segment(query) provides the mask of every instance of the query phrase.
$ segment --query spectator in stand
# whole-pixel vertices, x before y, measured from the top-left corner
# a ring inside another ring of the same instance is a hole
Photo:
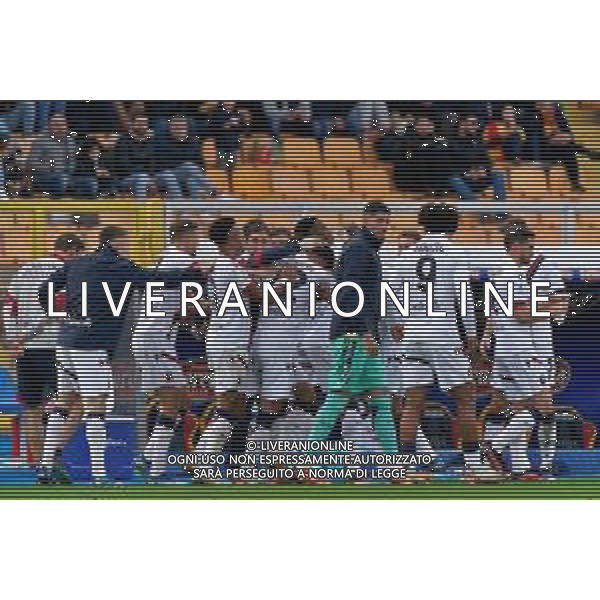
[[[35,121],[36,101],[2,101],[0,104],[0,139],[7,140],[14,131],[21,130],[25,135],[30,135],[34,133]]]
[[[97,138],[96,143],[91,150],[90,155],[93,162],[96,179],[98,183],[98,195],[102,197],[114,195],[118,192],[118,179],[119,167],[118,156],[116,148],[119,137],[119,135],[115,133],[110,135]]]
[[[244,109],[240,110],[235,101],[225,101],[216,106],[211,113],[210,120],[210,128],[209,135],[214,136],[220,166],[227,168],[232,167],[239,153],[242,137],[249,127],[250,116],[248,111]]]
[[[447,140],[436,135],[434,122],[427,118],[418,118],[415,123],[414,130],[407,133],[405,143],[405,152],[394,163],[394,179],[398,189],[413,191],[423,193],[445,193],[449,190],[450,162],[451,153]]]
[[[156,169],[156,145],[153,131],[149,129],[147,116],[140,114],[132,117],[131,132],[121,134],[115,149],[119,166],[118,176],[122,177],[121,186],[132,191],[135,198],[146,198],[150,190],[156,187],[154,176]]]
[[[572,135],[567,121],[558,103],[554,102],[543,101],[536,102],[539,146],[539,157],[543,163],[560,163],[564,165],[573,190],[577,192],[583,192],[577,158],[577,153],[586,155],[593,160],[600,160],[600,152],[589,149],[576,143]]]
[[[359,131],[356,125],[356,120],[352,118],[353,112],[357,103],[354,101],[312,101],[312,113],[313,133],[318,139],[322,140],[333,132],[340,135],[358,135]]]
[[[24,138],[12,137],[5,143],[0,139],[0,197],[14,197],[18,196],[23,198],[32,196],[31,185],[31,180],[29,166],[29,158],[31,147],[31,138]]]
[[[351,129],[356,132],[359,137],[363,137],[373,130],[388,131],[392,128],[391,114],[385,101],[358,101],[350,112],[348,118],[351,123]]]
[[[35,120],[35,130],[38,132],[43,132],[47,131],[51,117],[56,114],[65,115],[66,101],[36,101]]]
[[[516,109],[511,105],[502,105],[496,109],[498,113],[497,118],[489,122],[485,128],[483,138],[489,151],[491,157],[494,162],[513,162],[523,157],[523,147],[526,136],[524,129],[520,126]]]
[[[124,109],[126,117],[129,124],[127,130],[130,131],[133,126],[133,122],[134,118],[138,116],[142,116],[147,117],[146,108],[144,101],[125,101],[124,104]]]
[[[266,102],[256,101],[239,101],[237,104],[238,109],[242,111],[246,111],[249,116],[249,124],[248,129],[249,133],[258,134],[271,134],[272,130],[271,123],[266,114],[264,106]]]
[[[392,164],[394,164],[407,159],[408,147],[414,136],[414,129],[415,119],[413,115],[404,113],[395,112],[390,114],[390,125],[389,129],[383,131],[374,143],[374,149],[380,161]]]
[[[177,116],[169,120],[167,137],[163,140],[156,142],[156,179],[166,190],[168,200],[176,202],[183,200],[185,191],[194,200],[199,200],[202,194],[215,194],[217,189],[206,179],[201,163],[201,157],[199,139],[191,134],[188,120],[183,116]]]
[[[463,200],[469,203],[477,203],[480,195],[484,190],[491,187],[497,200],[498,217],[507,215],[503,212],[506,201],[506,179],[504,174],[492,168],[480,130],[480,124],[478,118],[473,115],[462,119],[459,123],[458,133],[451,141],[451,146],[453,153],[451,164],[452,175],[449,180],[452,188],[459,196]]]
[[[79,148],[76,140],[68,132],[67,123],[63,115],[54,115],[51,119],[49,125],[49,131],[38,135],[32,144],[31,154],[29,158],[29,168],[32,174],[32,191],[48,194],[54,198],[64,196],[70,184],[75,168],[77,155]]]
[[[76,139],[78,146],[78,150],[75,161],[75,164],[72,176],[69,182],[69,194],[81,198],[90,199],[97,198],[98,194],[98,183],[96,177],[92,154],[95,143],[93,139],[87,136],[77,136]]]
[[[193,100],[189,101],[144,101],[145,113],[148,116],[150,128],[155,132],[157,139],[163,139],[167,137],[169,120],[176,116],[183,116],[187,118],[192,135],[201,136],[207,134],[208,122],[208,113],[212,105],[217,103]]]
[[[310,136],[312,133],[311,116],[312,118],[311,103],[308,101],[265,101],[263,104],[263,110],[268,120],[271,134],[277,139],[281,133],[305,136]]]
[[[129,116],[123,101],[66,101],[65,112],[68,123],[68,127],[70,131],[75,131],[80,134],[90,135],[99,133],[103,134],[129,130],[130,124]]]

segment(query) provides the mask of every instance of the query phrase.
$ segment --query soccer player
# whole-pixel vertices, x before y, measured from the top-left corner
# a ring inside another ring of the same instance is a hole
[[[335,283],[334,271],[335,261],[334,252],[327,243],[332,240],[319,220],[308,217],[299,221],[296,227],[295,237],[303,240],[303,250],[297,257],[296,264],[303,275],[303,283],[295,290],[293,316],[293,336],[288,340],[282,340],[283,344],[293,348],[292,369],[293,386],[287,411],[277,422],[275,426],[278,437],[285,440],[309,438],[313,417],[326,394],[329,365],[329,339],[333,313],[330,302],[332,289]],[[310,316],[311,295],[314,286],[314,316]]]
[[[551,478],[556,445],[556,427],[553,405],[553,389],[556,382],[556,358],[553,346],[552,319],[562,322],[568,310],[568,296],[564,293],[564,285],[558,267],[540,253],[536,253],[534,243],[535,235],[524,223],[517,223],[505,231],[504,242],[507,257],[494,273],[494,282],[502,296],[508,292],[508,283],[512,281],[514,292],[513,316],[507,316],[498,306],[491,319],[495,341],[491,384],[496,391],[495,406],[497,411],[508,402],[512,416],[507,425],[488,439],[488,458],[496,465],[495,457],[489,450],[501,452],[508,448],[511,452],[511,473],[518,479]],[[541,462],[539,470],[532,471],[527,451],[528,443],[536,421],[538,425]],[[532,316],[531,285],[536,282],[549,284],[539,295],[551,294],[547,301],[538,303],[537,311],[549,312],[549,316]],[[495,411],[490,410],[487,417],[493,421]]]
[[[337,299],[339,311],[348,316],[334,315],[332,319],[331,338],[331,362],[328,385],[328,394],[315,419],[311,434],[312,439],[322,440],[327,438],[351,401],[359,395],[368,394],[368,401],[375,411],[373,423],[385,452],[397,452],[397,439],[392,411],[392,401],[385,382],[385,371],[383,358],[379,354],[379,328],[381,273],[382,268],[379,252],[390,224],[390,211],[384,203],[375,202],[366,205],[363,212],[362,228],[355,231],[343,249],[336,272],[337,283],[351,282],[361,289],[364,297],[364,306],[360,307],[360,292],[353,286],[340,287]]]
[[[64,393],[54,405],[48,417],[46,429],[44,435],[44,420],[48,400],[58,392],[58,376],[56,350],[60,322],[49,319],[40,306],[38,300],[38,288],[67,261],[84,252],[84,244],[78,235],[63,234],[56,239],[53,246],[53,254],[24,265],[19,269],[10,282],[3,307],[3,318],[6,339],[12,352],[17,356],[16,361],[19,399],[25,406],[23,417],[23,429],[31,462],[36,466],[38,479],[41,483],[68,482],[68,477],[60,456],[61,451],[71,436],[80,418],[80,406],[77,398]]]
[[[177,347],[178,332],[184,321],[193,318],[191,307],[187,307],[189,314],[184,317],[181,313],[180,294],[178,290],[168,290],[163,293],[164,301],[157,316],[145,316],[142,310],[135,326],[132,339],[132,348],[136,362],[141,372],[141,391],[149,397],[158,408],[158,415],[142,455],[134,461],[134,467],[144,480],[156,480],[165,474],[167,463],[167,454],[182,412],[189,407],[188,381],[178,356]],[[157,265],[157,269],[187,269],[193,266],[198,267],[199,260],[195,253],[198,246],[199,231],[195,222],[181,221],[174,224],[171,231],[171,239]]]
[[[418,243],[403,252],[395,278],[396,282],[409,282],[409,315],[401,317],[401,331],[396,330],[395,334],[402,359],[401,368],[402,385],[406,391],[400,422],[401,452],[414,453],[416,449],[416,437],[427,393],[426,387],[434,382],[456,400],[461,442],[465,463],[464,479],[471,482],[494,474],[481,460],[474,384],[471,377],[470,354],[477,346],[474,304],[469,286],[470,266],[463,251],[452,243],[451,238],[458,228],[458,212],[453,206],[438,203],[424,205],[419,212],[419,223],[423,231],[423,236]],[[415,471],[408,481],[416,481],[425,474]],[[459,313],[466,335],[462,340],[459,326]]]
[[[401,360],[401,343],[403,332],[402,318],[398,313],[393,301],[388,296],[386,304],[386,315],[381,320],[381,353],[386,361],[386,374],[389,388],[393,395],[397,422],[399,420],[406,391],[403,386],[405,382],[402,377]],[[391,284],[403,284],[394,280],[398,271],[398,266],[402,262],[403,253],[416,245],[421,240],[421,232],[414,230],[403,230],[399,232],[397,245],[382,256],[382,264],[383,280]],[[355,414],[347,414],[344,419],[344,426],[347,419],[350,430],[350,422],[355,437],[359,434],[361,419],[364,423],[365,411],[359,407]],[[431,454],[432,448],[420,425],[417,430],[416,451]]]
[[[212,372],[211,385],[216,397],[216,412],[201,437],[196,448],[197,452],[221,452],[233,429],[248,420],[248,398],[255,394],[257,385],[251,363],[249,348],[252,324],[249,311],[249,295],[252,281],[246,266],[241,259],[244,248],[242,230],[234,217],[224,216],[215,220],[210,227],[209,237],[219,250],[219,256],[214,265],[212,280],[217,303],[212,312],[206,339],[208,365]]]
[[[52,274],[39,290],[39,299],[43,309],[48,310],[49,302],[49,284],[53,283],[55,292],[65,291],[66,317],[61,325],[58,342],[58,360],[69,373],[73,374],[83,405],[87,440],[90,452],[92,476],[95,483],[104,483],[108,481],[105,466],[105,452],[107,436],[105,420],[107,412],[111,411],[114,398],[113,376],[110,362],[119,341],[124,332],[131,296],[128,292],[130,288],[141,289],[150,281],[161,281],[167,287],[177,287],[183,281],[204,281],[203,273],[195,269],[155,270],[141,268],[127,258],[130,251],[130,238],[127,230],[121,227],[111,226],[102,229],[99,236],[99,246],[96,251],[70,260]],[[84,310],[82,283],[87,283],[87,311]]]
[[[287,406],[294,397],[296,378],[295,370],[297,358],[299,338],[309,311],[309,272],[315,267],[308,257],[315,257],[313,248],[324,245],[326,234],[324,227],[319,220],[313,217],[302,217],[295,225],[293,234],[287,233],[295,241],[289,242],[278,235],[270,240],[272,245],[263,256],[263,268],[260,277],[262,283],[269,282],[280,298],[287,298],[288,283],[291,291],[292,313],[288,317],[274,301],[270,302],[268,315],[263,309],[259,316],[252,349],[260,374],[260,423],[269,428],[274,420],[285,414]],[[290,246],[298,251],[292,255],[280,256],[278,260],[273,260],[276,249],[284,249]],[[295,246],[299,240],[302,246]],[[265,296],[263,288],[261,298]],[[267,256],[271,259],[266,263]]]

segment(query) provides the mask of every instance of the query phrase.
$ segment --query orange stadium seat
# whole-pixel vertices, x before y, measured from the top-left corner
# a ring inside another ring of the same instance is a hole
[[[276,194],[280,194],[284,196],[296,196],[309,197],[311,192],[310,182],[308,172],[302,169],[292,168],[274,168],[272,171],[272,184],[273,190]]]
[[[270,171],[269,167],[255,166],[236,167],[233,173],[233,192],[235,195],[248,197],[259,196],[268,196],[272,194]]]
[[[33,246],[33,216],[31,212],[25,211],[20,212],[0,212],[0,264],[15,264],[28,261],[33,258],[34,247]]]
[[[325,139],[324,144],[324,158],[326,163],[341,165],[357,165],[362,163],[362,154],[360,145],[356,138],[331,136]]]
[[[282,162],[289,164],[294,164],[299,166],[320,164],[322,162],[320,146],[316,139],[293,136],[284,136],[281,141],[282,149]]]
[[[558,213],[537,213],[531,214],[519,213],[518,217],[523,218],[534,232],[536,237],[536,243],[541,244],[553,244],[560,243],[561,237],[561,215]]]
[[[547,186],[547,180],[545,172],[542,167],[534,165],[520,165],[510,169],[509,180],[509,185],[511,192],[527,196],[540,196],[549,194]]]
[[[365,167],[354,169],[350,172],[352,190],[358,193],[362,193],[368,195],[375,195],[383,193],[387,193],[392,191],[392,186],[390,176],[390,172],[385,166],[375,166],[371,167]]]
[[[568,194],[571,190],[571,186],[565,170],[564,166],[560,165],[554,165],[549,172],[549,187],[552,193]]]
[[[320,168],[318,169],[313,169],[311,173],[312,188],[314,192],[330,196],[341,195],[348,195],[350,191],[350,182],[347,170],[336,168]]]
[[[362,160],[363,164],[368,164],[375,163],[382,164],[379,160],[378,156],[375,150],[374,144],[375,140],[372,138],[364,138],[361,143],[361,148]]]
[[[215,141],[213,138],[203,140],[201,150],[202,160],[205,167],[213,166],[217,164],[217,153]]]
[[[581,212],[576,214],[576,239],[577,243],[588,245],[597,245],[600,241],[600,210],[598,213],[586,212]]]
[[[273,162],[275,149],[273,141],[273,137],[265,134],[255,134],[251,135],[247,135],[242,138],[241,146],[240,159],[243,164],[265,164]]]
[[[229,174],[227,170],[215,168],[206,168],[205,172],[206,176],[217,188],[221,193],[226,194],[230,192]]]

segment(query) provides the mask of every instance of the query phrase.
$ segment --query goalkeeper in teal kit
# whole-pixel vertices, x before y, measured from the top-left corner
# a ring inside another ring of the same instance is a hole
[[[386,389],[384,361],[378,354],[381,269],[381,262],[378,252],[385,238],[390,219],[389,209],[383,203],[370,203],[364,208],[362,228],[356,231],[344,247],[336,273],[337,283],[350,282],[358,285],[364,293],[364,307],[353,317],[343,317],[337,314],[333,315],[331,335],[331,368],[328,379],[328,393],[315,418],[311,436],[315,440],[322,440],[327,438],[350,402],[357,396],[365,395],[374,412],[373,425],[385,452],[397,452],[398,447],[395,423],[392,412],[392,397]],[[340,289],[337,299],[338,310],[346,314],[354,312],[359,304],[359,293],[355,288],[347,286]]]

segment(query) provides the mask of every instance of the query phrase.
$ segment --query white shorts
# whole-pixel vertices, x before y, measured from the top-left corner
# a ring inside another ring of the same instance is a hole
[[[108,411],[112,408],[114,401],[114,382],[112,369],[106,351],[78,350],[57,347],[57,361],[59,365],[58,386],[60,392],[76,390],[82,397],[83,401],[92,396],[106,395]]]
[[[443,391],[447,391],[471,381],[471,367],[469,359],[456,348],[455,352],[452,346],[441,346],[418,344],[413,344],[403,347],[401,353],[400,374],[401,387],[403,391],[416,387],[420,387],[435,384]]]
[[[384,355],[385,365],[386,387],[391,393],[396,394],[404,395],[406,391],[405,386],[405,380],[403,379],[402,366],[402,361],[401,357]]]
[[[148,394],[163,387],[182,387],[188,385],[188,380],[184,373],[180,364],[176,360],[172,360],[166,357],[146,354],[146,355],[135,356],[136,366],[140,370],[141,374],[140,388],[144,393]]]
[[[294,356],[270,354],[265,356],[256,355],[255,359],[258,369],[258,374],[260,390],[260,394],[265,398],[280,400],[286,400],[291,397],[297,378],[295,371]]]
[[[207,352],[208,366],[211,371],[210,385],[215,393],[220,394],[231,391],[236,391],[251,395],[257,393],[256,374],[246,348],[227,348],[227,352],[224,352],[225,348],[221,346],[213,351],[208,347]]]
[[[306,381],[314,385],[322,386],[322,388],[326,386],[330,363],[330,355],[328,346],[299,346],[294,363],[294,370],[296,381]]]
[[[524,399],[554,386],[556,379],[556,373],[554,357],[549,355],[542,356],[508,354],[495,355],[490,383],[493,387],[504,392],[508,399]]]

